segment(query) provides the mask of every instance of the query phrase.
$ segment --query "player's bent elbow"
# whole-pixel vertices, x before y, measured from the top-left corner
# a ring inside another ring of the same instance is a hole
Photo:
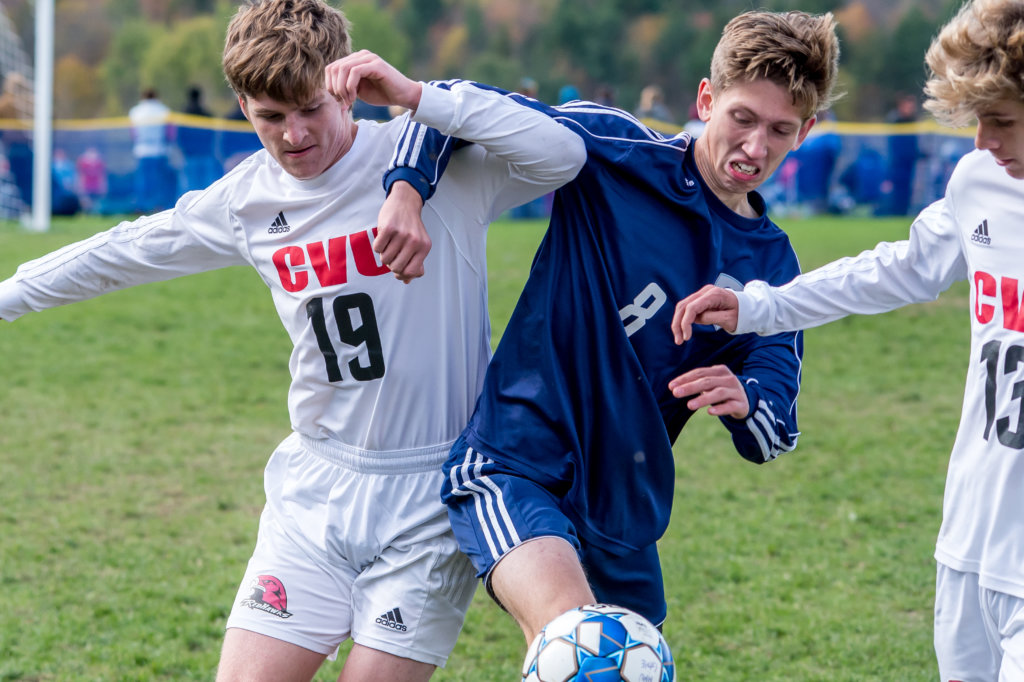
[[[568,165],[572,168],[572,177],[574,178],[582,169],[587,160],[587,152],[586,145],[583,138],[570,130],[567,129],[571,136],[571,140],[567,142],[564,152],[564,157],[567,161]]]
[[[550,144],[545,145],[545,156],[553,163],[552,174],[554,180],[563,182],[567,182],[576,177],[587,161],[587,152],[584,140],[574,132],[558,124],[558,134],[557,138],[549,140]]]

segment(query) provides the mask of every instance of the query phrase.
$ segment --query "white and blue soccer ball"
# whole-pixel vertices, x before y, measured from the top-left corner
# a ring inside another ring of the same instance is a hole
[[[529,647],[522,672],[522,682],[675,682],[675,667],[671,651],[659,630],[649,621],[631,610],[612,605],[596,604],[576,608],[564,613],[546,625]]]

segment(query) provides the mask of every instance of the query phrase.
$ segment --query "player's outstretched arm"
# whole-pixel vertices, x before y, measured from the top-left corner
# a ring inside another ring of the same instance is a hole
[[[692,337],[692,324],[718,325],[726,331],[732,333],[737,329],[738,309],[738,301],[735,293],[730,290],[712,285],[707,285],[696,292],[686,297],[676,305],[672,323],[673,336],[677,345],[684,343]]]

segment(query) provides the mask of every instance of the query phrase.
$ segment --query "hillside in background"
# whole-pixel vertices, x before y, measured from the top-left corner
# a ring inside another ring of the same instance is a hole
[[[460,76],[518,90],[524,77],[537,81],[540,99],[555,101],[562,86],[571,85],[586,99],[608,91],[620,107],[633,109],[644,84],[660,84],[677,119],[684,117],[723,25],[733,15],[756,6],[777,10],[834,11],[843,40],[842,87],[849,95],[835,109],[841,120],[880,120],[902,92],[919,93],[924,80],[923,54],[938,26],[959,6],[959,0],[813,0],[793,1],[708,0],[351,0],[340,3],[352,21],[355,45],[378,52],[414,77],[425,79]],[[141,88],[157,85],[165,102],[181,108],[189,84],[200,85],[214,113],[227,115],[234,107],[220,71],[220,53],[225,26],[238,3],[225,0],[56,0],[56,114],[63,119],[121,115],[137,100]],[[0,5],[17,28],[28,54],[32,53],[33,0],[0,0]]]

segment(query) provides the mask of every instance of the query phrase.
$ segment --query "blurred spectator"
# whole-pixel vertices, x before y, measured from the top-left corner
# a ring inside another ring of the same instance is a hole
[[[814,128],[798,150],[789,154],[800,162],[797,171],[797,201],[813,215],[827,211],[831,205],[830,198],[832,182],[836,164],[842,148],[842,141],[833,127],[822,126]],[[819,114],[818,122],[828,122],[836,120],[833,113],[829,111]]]
[[[205,117],[210,117],[213,115],[206,108],[202,102],[202,90],[197,86],[194,85],[189,87],[187,94],[187,102],[182,113]]]
[[[613,90],[610,86],[601,84],[595,89],[594,102],[600,104],[608,106],[615,106],[615,95]]]
[[[874,148],[864,146],[854,159],[842,172],[839,178],[840,191],[833,198],[834,211],[846,213],[859,208],[870,213],[878,212],[883,194],[882,185],[886,171],[886,163],[882,154]]]
[[[76,159],[77,183],[77,190],[82,202],[84,210],[88,212],[100,212],[100,203],[107,194],[108,182],[106,165],[97,148],[89,147]]]
[[[65,187],[62,183],[56,172],[51,172],[51,215],[68,216],[77,214],[81,209],[81,202],[75,192]]]
[[[137,162],[135,176],[136,210],[142,213],[152,213],[170,208],[173,203],[176,184],[169,162],[169,150],[173,135],[169,120],[170,110],[158,97],[158,93],[153,89],[148,89],[143,92],[141,100],[129,110],[129,117],[132,125],[133,153]]]
[[[223,160],[223,168],[225,172],[230,170],[243,160],[253,153],[261,149],[261,145],[253,129],[247,125],[238,130],[236,125],[230,129],[222,131],[220,138],[220,154],[219,158]],[[247,118],[236,100],[234,110],[228,115],[227,120],[238,121],[248,123]]]
[[[581,99],[578,89],[573,84],[566,84],[559,89],[558,96],[558,100],[557,104],[560,105],[564,104],[568,102]]]
[[[697,104],[693,101],[688,110],[688,117],[686,122],[683,127],[684,131],[688,133],[694,138],[698,137],[703,131],[706,123],[700,119]]]
[[[10,165],[6,157],[0,153],[0,220],[17,220],[26,212],[26,208],[10,170]]]
[[[538,84],[532,77],[523,77],[520,82],[520,86],[518,90],[519,93],[525,95],[534,99],[538,99]]]
[[[69,192],[77,194],[76,171],[75,165],[67,155],[66,151],[62,148],[55,148],[53,151],[53,171],[55,178],[62,188]]]
[[[222,168],[216,156],[216,131],[204,122],[196,121],[179,126],[177,133],[177,142],[183,157],[181,192],[204,189],[222,176]],[[198,86],[191,86],[188,91],[188,101],[183,113],[204,118],[211,118],[211,114],[202,103],[202,92]]]
[[[662,122],[669,123],[673,123],[673,116],[664,102],[664,94],[660,86],[653,84],[645,87],[641,90],[639,105],[635,113],[636,117],[642,119],[651,119]]]
[[[17,72],[11,72],[6,75],[0,95],[0,119],[8,119],[19,122],[4,130],[2,140],[7,156],[9,177],[13,179],[23,204],[29,206],[32,200],[33,153],[29,135],[34,102],[31,85],[25,76]],[[22,122],[26,127],[19,127]]]
[[[917,163],[921,157],[917,133],[901,131],[890,135],[888,140],[889,166],[887,189],[888,193],[887,206],[884,212],[891,215],[907,215],[911,210],[911,202],[913,195],[915,174]],[[905,95],[898,100],[896,108],[887,117],[887,122],[897,124],[913,123],[918,120],[918,101],[915,95]]]

